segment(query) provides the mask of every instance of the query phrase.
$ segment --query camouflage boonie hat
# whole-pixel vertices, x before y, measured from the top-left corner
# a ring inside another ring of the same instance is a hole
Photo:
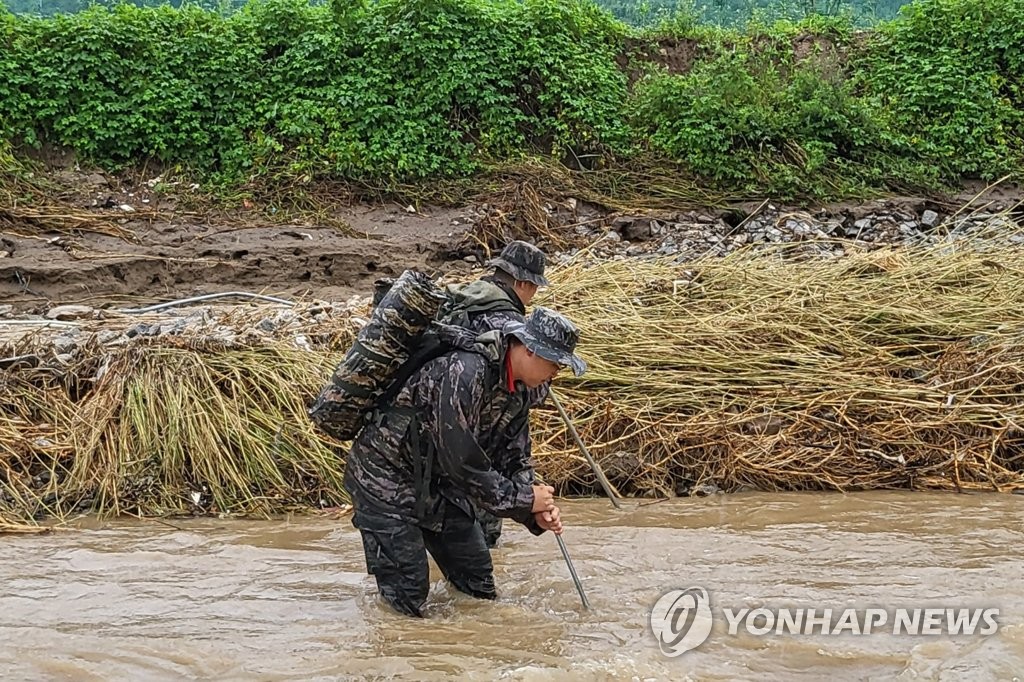
[[[504,333],[513,336],[521,341],[527,349],[543,358],[563,366],[570,366],[577,378],[587,370],[587,363],[574,353],[579,337],[579,330],[573,323],[559,313],[544,307],[536,307],[524,322],[510,322],[503,329]]]
[[[547,286],[548,282],[544,275],[546,260],[543,252],[535,246],[529,243],[517,240],[506,245],[498,257],[487,262],[488,266],[506,271],[517,280],[530,282],[538,286]]]

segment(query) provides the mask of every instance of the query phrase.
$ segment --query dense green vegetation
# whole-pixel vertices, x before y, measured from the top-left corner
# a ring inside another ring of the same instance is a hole
[[[191,6],[183,8],[93,7],[81,13],[39,18],[0,14],[0,138],[26,147],[49,143],[70,146],[82,157],[107,166],[153,158],[182,166],[224,187],[254,179],[300,181],[330,178],[384,184],[473,175],[490,165],[538,155],[563,161],[581,158],[591,168],[657,170],[661,177],[692,177],[721,191],[825,198],[895,187],[927,187],[969,176],[992,178],[1021,170],[1024,127],[1024,4],[1017,0],[919,0],[869,34],[856,34],[849,19],[813,17],[801,23],[750,24],[743,32],[701,26],[682,14],[639,34],[585,0],[337,0],[315,7],[302,0],[266,0],[227,14]],[[666,46],[688,45],[698,58],[670,73],[660,63],[658,39]]]

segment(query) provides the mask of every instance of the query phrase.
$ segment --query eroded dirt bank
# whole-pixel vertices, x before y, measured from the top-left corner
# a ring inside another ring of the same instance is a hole
[[[530,191],[458,208],[404,205],[396,203],[354,204],[342,198],[325,213],[279,222],[266,213],[246,210],[204,213],[185,207],[159,177],[125,180],[93,172],[59,170],[49,179],[60,191],[43,205],[0,205],[0,300],[8,313],[43,313],[56,305],[71,303],[100,307],[136,305],[202,294],[242,290],[287,297],[338,301],[371,292],[373,280],[415,267],[434,273],[468,274],[486,259],[489,248],[515,237],[528,237],[542,245],[554,263],[588,247],[599,258],[671,256],[681,262],[710,253],[723,254],[751,243],[807,242],[820,251],[830,239],[854,240],[870,246],[932,238],[971,227],[972,221],[992,225],[992,216],[1003,212],[1009,222],[1018,217],[1021,189],[1017,186],[971,187],[950,198],[899,198],[798,209],[767,201],[707,209],[622,213],[569,196],[541,196]]]

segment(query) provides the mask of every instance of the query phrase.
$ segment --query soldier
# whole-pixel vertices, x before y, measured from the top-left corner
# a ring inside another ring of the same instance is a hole
[[[541,286],[547,286],[548,282],[544,276],[545,266],[545,257],[542,251],[535,246],[523,241],[514,241],[505,246],[497,258],[488,261],[487,265],[494,268],[494,272],[472,283],[447,288],[450,301],[439,315],[443,321],[465,327],[479,333],[501,328],[509,321],[523,321],[528,306]]]
[[[563,366],[570,366],[578,377],[587,366],[574,352],[579,332],[569,320],[546,308],[538,308],[525,322],[512,322],[501,331],[478,336],[466,331],[468,345],[429,362],[411,376],[390,406],[383,408],[352,443],[344,483],[355,505],[353,523],[361,532],[368,572],[375,576],[381,596],[399,612],[421,617],[429,586],[428,551],[453,587],[476,598],[496,598],[491,558],[482,531],[474,516],[474,505],[501,517],[516,519],[537,536],[546,530],[561,534],[562,525],[551,487],[535,484],[530,451],[527,390],[551,380]]]
[[[502,329],[508,322],[522,322],[528,306],[541,286],[547,286],[548,282],[544,275],[546,263],[544,253],[531,243],[516,240],[506,245],[497,258],[491,260],[486,264],[494,269],[494,273],[469,284],[448,287],[449,302],[438,316],[445,322],[461,326],[479,333]],[[476,515],[483,530],[487,546],[491,548],[497,546],[502,531],[502,519],[478,508]],[[546,384],[530,390],[530,406],[542,405],[548,394],[548,388]]]

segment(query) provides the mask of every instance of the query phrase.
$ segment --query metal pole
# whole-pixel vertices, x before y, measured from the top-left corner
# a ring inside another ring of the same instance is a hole
[[[577,431],[553,390],[550,390],[550,396],[568,429],[571,433],[577,445],[593,470],[604,491],[613,504],[617,509],[621,509],[621,505],[616,496],[612,491],[611,486],[600,467],[593,458],[582,441]]]
[[[581,599],[584,610],[590,610],[590,605],[581,582],[577,574],[564,542],[560,535],[555,535],[557,542],[570,572],[573,581]]]
[[[121,309],[116,312],[131,314],[139,314],[161,310],[177,306],[227,297],[240,297],[261,300],[284,305],[295,306],[294,302],[279,298],[256,293],[240,291],[209,294],[186,298],[140,308]]]

